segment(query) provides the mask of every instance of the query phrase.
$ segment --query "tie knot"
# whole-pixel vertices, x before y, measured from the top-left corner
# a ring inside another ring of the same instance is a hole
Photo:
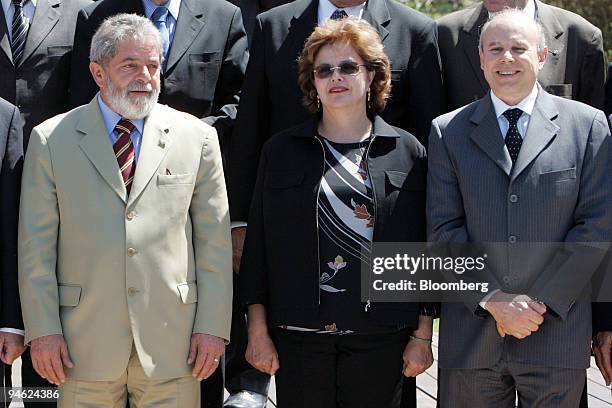
[[[512,108],[514,109],[509,109],[504,112],[503,115],[508,121],[510,125],[516,125],[523,112],[521,109],[517,108]]]
[[[135,127],[132,122],[126,119],[122,119],[116,124],[115,129],[119,135],[120,134],[126,133],[129,135],[133,131]]]
[[[12,4],[16,7],[22,7],[25,1],[23,0],[12,0]]]
[[[344,10],[336,9],[332,14],[330,18],[333,20],[340,20],[344,18],[348,17],[348,15]]]
[[[158,23],[162,22],[166,23],[167,15],[169,11],[167,7],[159,6],[154,11],[151,17],[151,21]]]

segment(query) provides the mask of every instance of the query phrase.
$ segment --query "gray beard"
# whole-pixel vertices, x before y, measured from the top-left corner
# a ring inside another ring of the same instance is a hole
[[[149,115],[157,103],[160,91],[159,88],[154,90],[150,84],[144,85],[137,82],[133,82],[128,85],[127,89],[122,89],[115,86],[109,77],[106,82],[108,91],[107,95],[110,107],[118,114],[124,118],[133,120],[146,118]],[[129,97],[130,90],[152,91],[148,96],[144,97]]]

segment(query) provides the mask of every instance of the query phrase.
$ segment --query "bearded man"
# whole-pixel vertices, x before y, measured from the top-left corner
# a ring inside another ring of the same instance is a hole
[[[25,342],[30,344],[34,368],[42,376],[60,387],[59,407],[125,407],[128,397],[131,407],[200,406],[199,380],[207,377],[216,369],[230,331],[232,282],[229,214],[218,139],[215,130],[194,117],[157,103],[163,50],[160,33],[147,18],[121,13],[105,21],[92,38],[90,71],[100,90],[89,104],[48,120],[33,130],[24,168],[19,233],[19,280],[25,327]]]

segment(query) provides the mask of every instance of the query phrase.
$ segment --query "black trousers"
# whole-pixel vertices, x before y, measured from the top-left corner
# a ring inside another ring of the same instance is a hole
[[[226,348],[226,353],[219,366],[212,376],[201,382],[201,408],[221,408],[223,404],[224,389],[231,393],[246,390],[267,396],[270,381],[270,377],[254,368],[246,361],[245,356],[248,338],[246,317],[242,310],[238,296],[239,291],[238,280],[238,275],[234,274],[233,288],[234,289],[232,323],[231,328],[230,343]]]
[[[393,334],[329,335],[295,331],[276,328],[271,332],[279,357],[280,367],[276,374],[276,392],[278,408],[396,408],[400,406],[402,384],[403,352],[409,338],[410,331],[406,329]]]

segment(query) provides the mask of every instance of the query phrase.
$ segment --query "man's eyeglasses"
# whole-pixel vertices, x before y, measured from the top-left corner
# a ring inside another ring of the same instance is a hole
[[[320,79],[324,79],[328,78],[332,76],[334,71],[337,70],[342,75],[356,75],[359,71],[361,66],[367,67],[367,64],[359,64],[353,61],[343,61],[337,66],[332,66],[328,64],[322,64],[317,67],[313,70],[315,77]]]

